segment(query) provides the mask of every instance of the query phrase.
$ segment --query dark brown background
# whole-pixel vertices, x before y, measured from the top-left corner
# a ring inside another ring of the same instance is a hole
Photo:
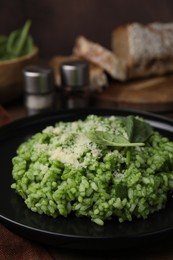
[[[129,22],[137,21],[144,23],[155,21],[168,22],[173,20],[173,0],[0,0],[0,33],[8,33],[22,25],[27,18],[31,18],[32,22],[31,32],[35,40],[36,43],[40,48],[42,58],[50,58],[54,55],[58,54],[70,54],[73,47],[75,39],[78,35],[82,34],[92,40],[100,43],[104,46],[110,48],[111,31],[117,26]]]

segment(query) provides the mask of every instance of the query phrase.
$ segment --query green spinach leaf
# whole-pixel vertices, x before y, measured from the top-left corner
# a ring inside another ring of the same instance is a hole
[[[141,146],[145,144],[143,143],[131,143],[122,135],[116,135],[102,131],[96,131],[98,130],[91,132],[87,133],[87,137],[91,140],[100,145],[105,146],[111,146],[124,147]]]
[[[146,140],[152,135],[153,131],[152,127],[146,122],[141,119],[139,119],[134,116],[130,115],[130,116],[123,118],[122,119],[123,125],[125,128],[128,138],[127,140],[123,135],[117,134],[119,135],[117,135],[103,131],[97,131],[97,130],[87,133],[87,137],[94,142],[100,145],[105,146],[129,147],[140,146],[146,145],[145,144]]]
[[[123,119],[123,122],[125,126],[128,137],[130,142],[138,143],[143,142],[144,142],[153,134],[153,130],[151,126],[146,122],[141,119],[139,119],[131,115]]]
[[[27,20],[21,29],[16,30],[11,32],[8,36],[2,35],[0,35],[0,60],[2,60],[15,59],[13,58],[24,56],[24,55],[32,53],[34,44],[31,36],[29,33],[29,32],[31,25],[31,21],[29,20]]]

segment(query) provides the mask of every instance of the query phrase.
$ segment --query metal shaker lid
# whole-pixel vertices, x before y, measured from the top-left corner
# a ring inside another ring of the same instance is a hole
[[[87,61],[75,60],[76,61],[71,61],[62,63],[60,67],[62,85],[66,86],[79,87],[85,86],[89,84],[89,65]]]
[[[37,65],[29,65],[25,67],[23,71],[24,80],[25,90],[27,93],[34,94],[44,94],[52,91],[54,87],[53,80],[53,73],[52,69],[47,66]]]

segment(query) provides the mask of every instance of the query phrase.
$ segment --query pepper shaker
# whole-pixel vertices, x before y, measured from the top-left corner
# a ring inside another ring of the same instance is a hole
[[[76,60],[75,61],[71,61],[67,62],[61,64],[60,68],[61,80],[62,105],[62,107],[67,109],[78,108],[83,108],[88,106],[89,104],[89,66],[88,62],[84,61]]]
[[[53,77],[53,73],[51,69],[47,66],[33,65],[29,65],[24,68],[23,73],[24,78],[25,98],[25,105],[27,112],[28,115],[32,115],[44,112],[53,110],[54,102],[54,90]]]

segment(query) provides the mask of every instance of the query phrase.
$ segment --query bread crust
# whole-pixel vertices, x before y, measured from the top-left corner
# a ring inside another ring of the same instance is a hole
[[[150,76],[153,75],[162,75],[166,73],[173,72],[173,23],[160,23],[157,22],[144,25],[137,23],[133,23],[118,27],[112,32],[112,36],[111,40],[112,44],[112,49],[115,54],[121,60],[123,60],[127,67],[127,79]]]
[[[111,51],[105,48],[99,44],[91,41],[82,36],[78,36],[76,40],[75,45],[73,49],[73,53],[78,56],[83,58],[97,65],[107,72],[112,78],[121,80],[125,80],[126,78],[126,68],[124,62],[118,59],[115,54]]]

